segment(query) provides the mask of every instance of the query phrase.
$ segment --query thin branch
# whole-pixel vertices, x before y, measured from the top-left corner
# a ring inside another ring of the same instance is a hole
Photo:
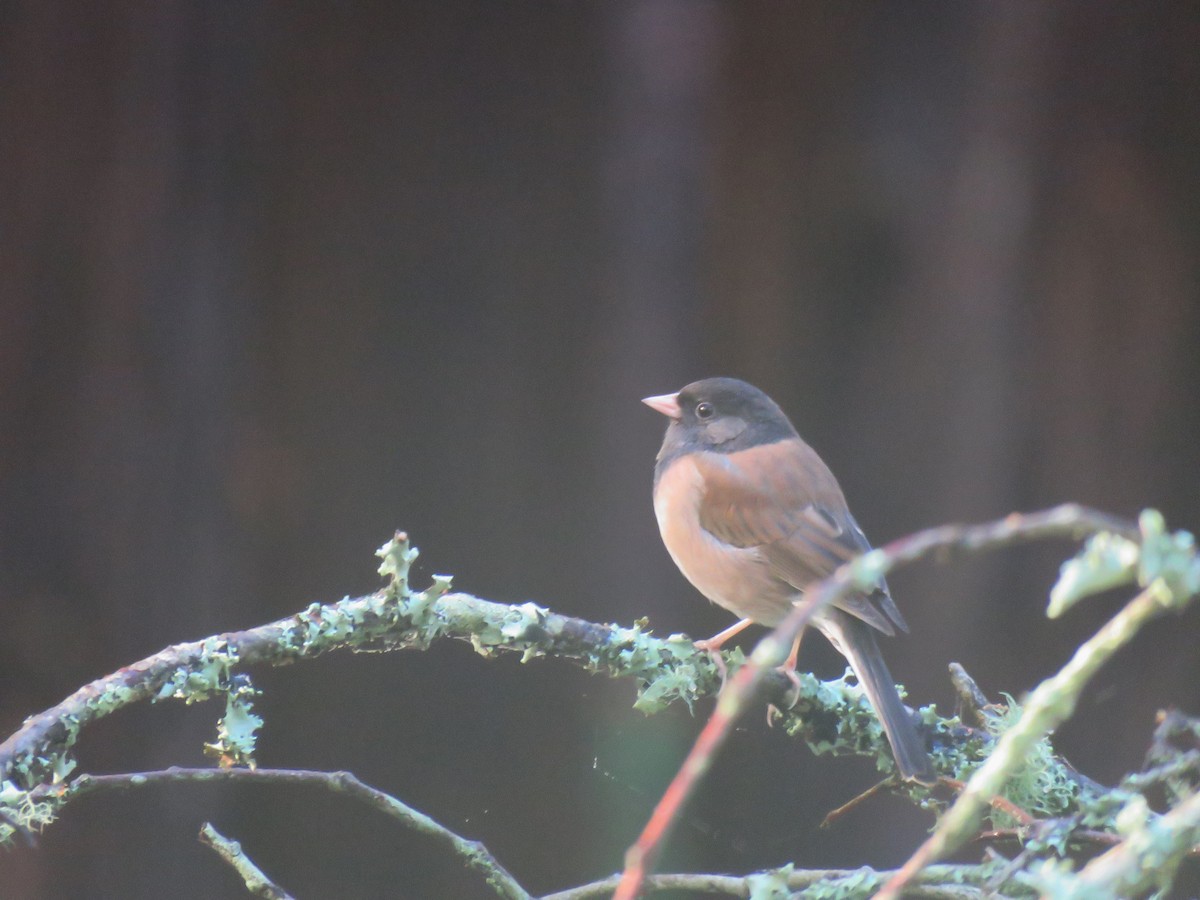
[[[1108,848],[1118,845],[1124,840],[1121,835],[1113,832],[1107,832],[1071,827],[1068,833],[1068,841],[1071,846],[1085,847]],[[991,830],[978,833],[973,840],[977,843],[1006,842],[1022,843],[1028,840],[1031,831],[1030,824],[1017,827]],[[1039,820],[1031,824],[1036,827],[1042,827],[1058,824],[1053,820]]]
[[[1033,816],[1006,798],[997,794],[986,799],[986,803],[1015,821],[1020,825],[1027,826],[1034,824],[1036,820]],[[959,780],[943,777],[939,781],[952,789],[960,795],[966,790],[967,784]]]
[[[498,895],[506,900],[531,900],[530,896],[480,842],[463,838],[429,817],[390,795],[364,783],[351,773],[288,769],[208,768],[171,767],[167,769],[147,772],[98,775],[82,774],[67,786],[45,789],[64,793],[70,799],[102,791],[125,790],[158,784],[188,782],[196,783],[307,784],[352,797],[395,819],[407,828],[433,839],[452,853],[468,868],[484,877]]]
[[[243,851],[239,842],[224,837],[207,821],[202,827],[199,836],[200,842],[213,849],[216,854],[234,869],[242,879],[247,889],[251,894],[271,900],[293,900],[289,894],[269,879]]]
[[[172,767],[164,770],[100,775],[81,774],[71,784],[37,789],[40,794],[53,791],[67,794],[73,799],[97,793],[176,783],[248,783],[316,785],[327,790],[360,799],[411,828],[443,842],[470,867],[484,874],[500,896],[532,900],[481,844],[464,839],[382,791],[366,785],[350,773],[284,769],[233,769]],[[893,873],[862,868],[847,870],[794,870],[790,868],[738,876],[707,874],[667,874],[651,876],[643,887],[648,894],[672,890],[702,891],[742,898],[750,897],[755,883],[772,880],[794,891],[820,883],[850,882],[865,896]],[[931,866],[911,890],[911,897],[933,900],[972,900],[985,895],[981,888],[991,875],[985,867],[970,865]],[[620,877],[615,875],[607,879],[544,896],[540,900],[582,900],[610,896]],[[474,864],[476,852],[483,854],[490,862],[481,867]],[[491,875],[508,884],[498,887]]]
[[[665,874],[649,875],[642,886],[643,896],[669,891],[686,891],[741,898],[755,897],[754,890],[760,888],[760,896],[778,896],[780,891],[800,891],[818,884],[829,887],[830,896],[867,897],[893,873],[886,871],[877,872],[868,868],[852,869],[796,869],[786,868],[739,876],[703,874]],[[906,896],[926,900],[975,900],[979,898],[1008,896],[985,888],[991,873],[985,867],[973,865],[945,865],[932,867],[925,873],[922,881],[912,886]],[[543,896],[539,900],[593,900],[612,896],[620,881],[621,875],[613,875],[606,879]]]
[[[860,806],[893,784],[894,780],[890,778],[878,782],[826,814],[819,826],[822,829],[828,829],[840,819]]]
[[[810,587],[786,619],[756,646],[747,664],[730,678],[711,716],[634,845],[627,850],[625,871],[613,900],[633,900],[638,893],[686,800],[712,763],[714,757],[737,718],[746,710],[769,670],[783,661],[795,638],[817,614],[852,593],[870,589],[895,567],[935,555],[941,562],[957,554],[982,551],[1050,537],[1080,538],[1097,533],[1114,533],[1136,539],[1140,533],[1132,523],[1074,504],[1067,504],[1042,512],[1010,515],[998,521],[974,526],[950,525],[929,529],[899,540],[852,560],[827,578]]]

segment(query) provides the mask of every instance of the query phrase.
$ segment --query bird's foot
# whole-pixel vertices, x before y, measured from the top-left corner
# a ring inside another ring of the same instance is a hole
[[[792,683],[793,687],[790,700],[786,704],[784,709],[789,710],[795,707],[801,695],[801,686],[799,678],[794,668],[784,665],[776,669]],[[767,727],[773,727],[775,720],[783,717],[783,710],[774,704],[767,704]]]
[[[719,650],[721,643],[715,643],[712,639],[695,641],[693,645],[696,649],[705,652],[714,665],[717,669],[721,680],[721,690],[723,690],[727,682],[728,676],[728,670],[725,662]]]
[[[777,669],[788,679],[793,688],[790,700],[787,704],[787,709],[789,710],[795,707],[799,700],[801,695],[801,683],[795,668],[795,663],[794,659],[787,663]]]

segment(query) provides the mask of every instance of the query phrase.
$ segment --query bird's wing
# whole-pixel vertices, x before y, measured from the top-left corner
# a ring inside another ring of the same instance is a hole
[[[799,590],[828,575],[845,562],[871,548],[849,511],[836,481],[816,452],[799,440],[789,439],[728,454],[703,452],[695,455],[705,488],[699,511],[701,527],[731,546],[759,548],[775,576]],[[886,634],[893,634],[896,627],[907,628],[883,584],[869,596],[860,593],[843,599],[837,605]]]

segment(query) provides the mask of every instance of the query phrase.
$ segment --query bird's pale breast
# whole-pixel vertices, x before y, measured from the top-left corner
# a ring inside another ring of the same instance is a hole
[[[675,563],[689,581],[711,601],[742,618],[747,618],[770,627],[781,621],[798,595],[793,588],[771,575],[767,562],[756,547],[737,548],[724,543],[701,526],[699,512],[705,489],[703,476],[690,456],[682,456],[661,473],[655,493],[655,512],[663,542]]]

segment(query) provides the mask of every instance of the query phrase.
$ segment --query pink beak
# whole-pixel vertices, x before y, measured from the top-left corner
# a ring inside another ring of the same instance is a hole
[[[653,409],[674,420],[679,420],[682,416],[682,411],[678,402],[678,393],[647,397],[642,399],[642,402]]]

